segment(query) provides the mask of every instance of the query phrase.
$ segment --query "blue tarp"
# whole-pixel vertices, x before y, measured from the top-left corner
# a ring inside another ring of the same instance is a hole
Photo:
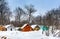
[[[40,27],[43,31],[47,31],[49,28],[47,26],[43,25]]]

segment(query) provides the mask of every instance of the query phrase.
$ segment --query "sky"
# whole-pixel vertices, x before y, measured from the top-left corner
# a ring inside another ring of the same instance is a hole
[[[57,8],[60,6],[60,0],[7,0],[9,6],[12,12],[16,7],[19,7],[17,6],[24,8],[25,5],[30,5],[30,4],[34,5],[35,9],[37,10],[35,14],[36,16],[40,14],[40,15],[44,16],[42,15],[45,15],[46,12],[52,9]]]

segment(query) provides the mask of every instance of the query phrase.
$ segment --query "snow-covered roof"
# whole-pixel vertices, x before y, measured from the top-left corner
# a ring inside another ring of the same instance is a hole
[[[10,25],[5,25],[6,28],[14,25],[8,24]]]
[[[24,24],[21,28],[22,29],[28,24]]]
[[[34,28],[38,25],[31,25],[32,28]]]
[[[15,29],[19,29],[21,27],[15,27]]]

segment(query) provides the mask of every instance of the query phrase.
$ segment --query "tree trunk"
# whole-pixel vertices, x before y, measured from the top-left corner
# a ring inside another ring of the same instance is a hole
[[[31,13],[29,13],[29,25],[30,23],[31,19],[30,21],[31,17]]]
[[[53,25],[52,27],[52,35],[53,33]]]
[[[20,17],[21,19],[21,11],[19,14],[19,25],[21,21]]]
[[[3,14],[1,10],[1,25],[3,25]]]

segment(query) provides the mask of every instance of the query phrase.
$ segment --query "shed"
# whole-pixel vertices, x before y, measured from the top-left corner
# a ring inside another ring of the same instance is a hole
[[[32,27],[34,31],[36,31],[40,30],[40,27],[37,25],[31,25],[31,27]]]
[[[6,31],[6,28],[2,25],[0,25],[0,31]]]
[[[26,32],[34,30],[33,29],[29,24],[25,24],[21,27],[22,31]]]

